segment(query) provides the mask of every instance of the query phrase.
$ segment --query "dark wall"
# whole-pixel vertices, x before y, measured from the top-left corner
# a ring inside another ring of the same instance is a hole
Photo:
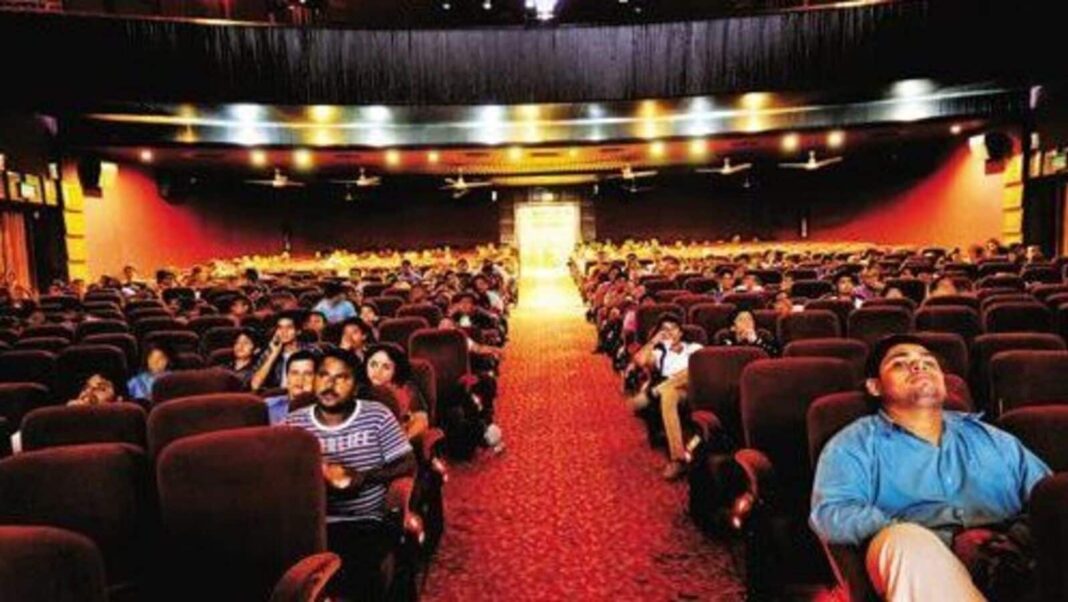
[[[23,173],[46,174],[48,163],[53,160],[55,141],[55,121],[49,117],[29,112],[0,110],[0,152],[6,156],[6,169]]]

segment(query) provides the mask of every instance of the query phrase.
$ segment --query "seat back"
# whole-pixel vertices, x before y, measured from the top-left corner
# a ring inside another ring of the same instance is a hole
[[[1066,349],[1065,341],[1056,335],[1041,333],[1000,333],[979,335],[973,342],[971,349],[972,368],[971,373],[971,387],[979,409],[988,412],[996,412],[997,406],[991,402],[990,379],[990,368],[991,359],[1000,352],[1015,350],[1033,350],[1062,351]]]
[[[106,602],[104,564],[99,550],[91,540],[79,534],[63,529],[39,526],[0,526],[0,599],[23,602]]]
[[[21,432],[22,446],[25,451],[95,443],[123,443],[145,448],[145,411],[139,406],[132,403],[119,402],[102,405],[80,406],[54,406],[39,408],[27,413],[23,419]]]
[[[431,328],[417,331],[410,336],[410,358],[426,360],[433,368],[436,384],[436,395],[439,406],[457,398],[458,394],[463,391],[460,378],[470,373],[470,362],[466,337],[460,330],[438,329]],[[435,413],[441,417],[440,413],[436,407]]]
[[[794,281],[789,292],[792,297],[797,297],[812,300],[817,300],[834,292],[834,287],[832,283],[824,280],[810,279]]]
[[[716,290],[718,287],[718,283],[714,278],[700,277],[694,277],[686,280],[683,284],[684,289],[693,294],[704,294]]]
[[[142,338],[143,344],[146,348],[151,345],[164,345],[168,347],[178,354],[187,353],[199,353],[200,341],[196,333],[190,331],[180,330],[157,330],[147,334]]]
[[[116,320],[90,320],[79,323],[75,331],[75,341],[81,342],[88,336],[98,334],[124,334],[129,333],[129,327],[124,321]]]
[[[123,352],[126,362],[127,369],[132,372],[136,370],[140,364],[139,345],[133,335],[120,333],[108,333],[106,334],[95,334],[86,336],[80,343],[86,345],[105,345],[112,346],[119,349]]]
[[[443,318],[443,312],[438,306],[431,303],[419,303],[415,304],[406,304],[399,307],[396,312],[395,318],[407,318],[416,317],[425,319],[429,327],[436,328]]]
[[[220,368],[206,368],[170,372],[157,378],[152,387],[152,400],[154,404],[160,404],[173,399],[216,393],[231,393],[240,392],[243,387],[240,378],[228,370]]]
[[[689,402],[693,410],[712,411],[736,444],[741,444],[742,434],[740,416],[740,385],[741,375],[745,367],[756,360],[768,359],[768,354],[758,347],[750,346],[732,346],[728,347],[708,347],[698,350],[690,356],[688,364]]]
[[[151,509],[151,479],[143,449],[116,443],[106,443],[49,449],[20,454],[0,461],[0,524],[17,525],[48,525],[76,532],[92,540],[103,555],[109,585],[129,581],[141,574],[148,555]]]
[[[21,333],[20,340],[33,338],[54,337],[66,339],[68,342],[74,340],[74,331],[68,326],[57,324],[44,324],[25,328]]]
[[[980,316],[977,310],[970,307],[951,305],[941,305],[926,303],[915,314],[915,327],[918,331],[955,333],[961,336],[968,342],[972,341],[975,337],[982,333],[982,326]]]
[[[13,430],[17,430],[24,416],[32,410],[49,405],[53,401],[48,388],[36,383],[0,383],[0,417],[7,419]]]
[[[854,373],[845,361],[831,358],[791,357],[787,358],[754,361],[744,369],[741,379],[741,419],[747,447],[762,451],[771,461],[776,471],[777,482],[788,499],[805,500],[811,489],[812,472],[809,464],[804,461],[808,447],[805,427],[808,408],[814,400],[824,395],[851,390],[854,386]]]
[[[1017,437],[1025,447],[1042,459],[1055,473],[1068,472],[1068,405],[1054,405],[1052,406],[1032,406],[1013,409],[1000,416],[996,425]]]
[[[920,308],[947,306],[958,306],[969,307],[978,311],[980,306],[980,301],[978,297],[973,295],[965,295],[949,295],[931,296],[927,297]]]
[[[841,299],[817,299],[805,303],[804,308],[807,310],[828,310],[834,312],[839,320],[840,330],[844,335],[847,331],[848,321],[849,316],[854,310],[854,305],[852,301]]]
[[[50,390],[54,389],[57,375],[56,360],[56,355],[50,352],[38,350],[12,350],[0,353],[0,382],[31,382],[41,384]]]
[[[1041,599],[1050,602],[1068,599],[1068,520],[1068,473],[1059,473],[1042,480],[1034,488],[1031,493],[1029,507],[1031,530],[1035,539],[1035,555],[1037,559],[1037,575]]]
[[[690,308],[688,316],[688,323],[702,327],[707,334],[711,335],[731,325],[731,317],[737,308],[733,305],[726,304],[704,303],[699,303]]]
[[[1050,404],[1068,404],[1068,378],[1064,378],[1068,371],[1068,351],[1011,350],[1000,352],[991,357],[989,364],[992,406],[998,414],[1024,406]]]
[[[422,395],[426,403],[429,421],[433,425],[437,424],[437,388],[436,377],[433,365],[428,360],[413,358],[410,360],[412,381]]]
[[[190,320],[187,325],[188,328],[199,336],[203,336],[203,334],[214,328],[223,327],[236,327],[235,320],[229,316],[221,315],[208,315],[206,316],[199,316]]]
[[[395,317],[398,309],[405,304],[405,300],[399,297],[391,296],[378,296],[367,299],[374,303],[377,308],[379,316],[383,318],[388,317]]]
[[[665,289],[655,293],[654,298],[658,303],[674,303],[676,298],[689,294],[685,289]]]
[[[414,316],[409,317],[404,317],[390,318],[382,320],[379,326],[379,342],[393,343],[399,345],[407,354],[409,347],[409,341],[412,334],[421,329],[425,329],[431,326],[425,318]]]
[[[1048,308],[1036,302],[1007,302],[990,306],[983,312],[983,320],[984,330],[988,333],[1023,332],[1037,332],[1044,333],[1053,332],[1052,314]]]
[[[13,348],[23,350],[40,350],[54,353],[58,353],[70,345],[71,340],[63,337],[52,337],[47,336],[43,337],[20,338]]]
[[[722,303],[734,305],[739,310],[744,310],[753,311],[764,308],[768,298],[764,293],[756,292],[737,292],[725,294],[722,299]]]
[[[91,375],[99,373],[109,379],[116,388],[117,393],[121,394],[125,387],[128,371],[125,355],[121,349],[110,345],[78,344],[69,347],[59,354],[56,361],[57,371],[57,380],[54,394],[57,400],[64,401],[72,399],[77,396],[86,381]]]
[[[977,284],[979,289],[1010,289],[1023,292],[1026,288],[1026,284],[1020,276],[1012,275],[1002,275],[982,276],[983,266],[980,266],[980,278]]]
[[[883,338],[892,334],[907,333],[913,329],[913,322],[911,313],[905,309],[894,307],[861,307],[849,315],[847,331],[849,337],[865,342],[870,348]]]
[[[165,538],[160,566],[165,566],[158,583],[159,591],[170,600],[217,599],[266,600],[284,572],[303,558],[325,550],[325,500],[319,443],[314,436],[300,429],[278,426],[215,432],[186,437],[167,446],[158,458],[157,467],[160,513]]]
[[[865,368],[869,349],[863,342],[853,339],[808,339],[791,342],[783,349],[783,357],[819,357],[840,359],[848,363],[854,378],[854,382],[859,386],[865,380]]]
[[[209,356],[214,352],[221,349],[232,349],[234,343],[242,329],[235,326],[215,326],[201,333],[199,351],[203,356]]]
[[[864,307],[900,307],[913,313],[916,309],[918,304],[911,299],[906,297],[898,298],[883,298],[879,297],[866,300],[862,305]]]
[[[148,417],[147,428],[148,450],[151,458],[158,458],[163,449],[173,442],[183,438],[204,433],[231,429],[269,425],[266,405],[260,397],[247,393],[216,393],[172,399],[167,403],[153,408]]]
[[[791,313],[780,317],[778,321],[778,339],[781,344],[786,345],[793,341],[805,339],[836,338],[842,336],[838,316],[830,310],[807,309],[800,312]]]

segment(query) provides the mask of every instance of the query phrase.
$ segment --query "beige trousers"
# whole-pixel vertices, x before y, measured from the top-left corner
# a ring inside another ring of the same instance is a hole
[[[661,399],[661,411],[670,459],[677,461],[684,461],[686,454],[678,408],[679,404],[687,399],[688,375],[688,370],[682,370],[658,385],[655,389]]]
[[[914,523],[899,523],[885,528],[876,535],[869,545],[866,558],[867,571],[876,593],[889,602],[962,602],[985,601],[984,597],[974,585],[967,569],[953,553],[932,531]]]

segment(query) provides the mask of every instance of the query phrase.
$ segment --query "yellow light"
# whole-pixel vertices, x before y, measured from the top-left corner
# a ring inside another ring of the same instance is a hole
[[[317,146],[327,146],[335,143],[336,137],[334,131],[328,128],[315,128],[312,137],[312,143]]]
[[[100,184],[102,188],[111,188],[117,180],[119,168],[117,164],[113,162],[101,161],[101,167]]]
[[[510,161],[517,162],[522,159],[522,148],[515,146],[509,148],[508,153],[508,157]]]
[[[568,151],[568,156],[573,159],[578,157],[578,150],[575,148],[570,148]]]
[[[645,117],[652,117],[656,115],[657,111],[657,103],[652,100],[646,100],[641,103],[640,114]]]
[[[763,116],[755,113],[748,116],[745,120],[743,127],[744,131],[752,133],[762,131],[767,129],[767,124]]]
[[[770,103],[771,95],[767,93],[757,92],[744,94],[741,98],[741,105],[748,110],[755,111],[763,108]]]
[[[195,107],[193,105],[185,104],[179,107],[178,112],[178,116],[184,119],[189,120],[195,119],[197,115]]]
[[[149,149],[142,149],[140,152],[140,160],[145,163],[149,163],[153,161],[154,157],[153,152]]]
[[[702,138],[699,138],[691,140],[689,148],[691,155],[698,157],[704,157],[707,153],[707,141]]]
[[[845,141],[845,133],[840,130],[836,130],[828,133],[827,140],[828,147],[835,148],[841,147]]]
[[[651,119],[646,119],[641,122],[641,131],[640,133],[641,137],[648,139],[655,138],[659,135],[656,121]]]
[[[189,144],[197,142],[197,137],[192,127],[187,125],[185,129],[178,135],[177,140],[183,143],[189,143]]]
[[[537,143],[541,141],[541,134],[539,126],[534,123],[528,123],[524,129],[524,141],[528,143]]]
[[[437,164],[440,159],[440,154],[436,151],[429,151],[427,155],[427,159],[429,163],[433,164]]]
[[[524,105],[519,108],[520,115],[525,119],[532,120],[538,119],[540,115],[540,108],[536,105]]]
[[[799,135],[795,133],[791,133],[784,136],[782,140],[782,149],[787,152],[793,152],[799,149],[800,143],[800,139]]]
[[[958,124],[954,124],[951,128],[950,130],[953,135],[959,135],[962,131],[962,126]]]
[[[266,166],[267,162],[267,154],[262,150],[257,149],[250,151],[250,161],[254,167],[262,167]]]
[[[337,114],[337,108],[329,105],[314,105],[309,110],[309,114],[312,120],[318,123],[323,123],[333,121]]]
[[[665,153],[665,144],[661,141],[657,141],[650,144],[649,153],[650,151],[651,156],[658,158],[663,156]]]
[[[387,166],[394,167],[400,164],[401,159],[400,154],[397,150],[391,149],[386,152],[385,159]]]
[[[293,157],[296,167],[300,169],[308,169],[312,166],[313,160],[311,152],[306,149],[299,149],[294,152]]]

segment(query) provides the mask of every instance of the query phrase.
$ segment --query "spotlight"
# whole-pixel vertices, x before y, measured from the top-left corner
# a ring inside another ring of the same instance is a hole
[[[267,162],[267,154],[263,151],[258,149],[250,151],[250,160],[253,166],[260,167],[266,166]]]
[[[707,143],[705,139],[701,138],[691,140],[689,149],[692,156],[698,157],[702,157],[707,154]]]
[[[962,130],[962,126],[958,124],[955,124],[951,126],[950,130],[953,135],[957,135],[961,134]]]
[[[140,160],[144,163],[151,163],[154,158],[153,152],[149,149],[142,149],[139,154]]]
[[[508,156],[509,160],[516,162],[522,159],[522,148],[515,146],[510,148],[509,147]]]
[[[427,159],[429,163],[433,164],[437,164],[440,159],[440,154],[436,151],[429,151],[427,155]]]
[[[926,95],[931,93],[935,90],[935,85],[933,81],[926,79],[912,79],[900,81],[894,84],[891,91],[893,96],[900,98],[913,98]]]
[[[652,157],[658,158],[662,157],[665,153],[665,144],[661,141],[656,141],[650,144],[649,151]]]
[[[311,152],[306,149],[298,149],[294,151],[293,157],[295,165],[300,169],[308,169],[312,166],[313,160]]]
[[[233,106],[231,110],[232,114],[238,121],[246,123],[255,121],[259,119],[263,111],[261,106],[250,104],[239,104]]]
[[[573,159],[577,157],[578,155],[578,150],[575,148],[571,148],[568,150],[568,154],[569,158]]]
[[[324,123],[334,120],[337,113],[337,107],[326,105],[317,105],[311,107],[309,110],[309,114],[312,120],[318,123]]]
[[[400,154],[397,150],[391,149],[386,152],[385,159],[387,166],[394,167],[400,164]]]
[[[795,133],[791,133],[784,136],[782,140],[782,149],[787,152],[793,152],[799,149],[800,143],[800,139],[799,135]]]
[[[491,0],[485,0],[482,4],[482,8],[487,11],[491,10],[492,8],[492,4]]]
[[[841,147],[844,143],[845,139],[845,132],[838,130],[836,130],[829,133],[827,137],[827,143],[829,147],[833,148],[837,148]]]

